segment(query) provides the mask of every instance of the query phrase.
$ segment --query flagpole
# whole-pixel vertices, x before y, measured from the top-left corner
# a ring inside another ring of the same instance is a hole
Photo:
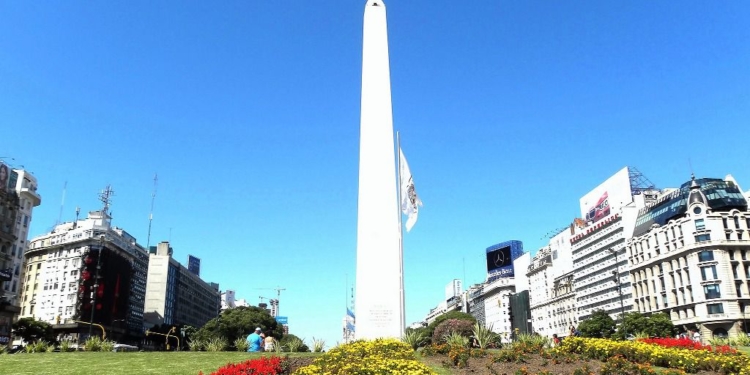
[[[404,261],[403,256],[403,227],[402,223],[401,188],[402,190],[401,161],[400,132],[396,131],[397,145],[397,153],[398,151],[397,159],[398,183],[397,194],[399,235],[400,276],[399,274],[400,282],[400,321],[402,334],[404,333],[405,327],[405,313],[404,278],[403,265]]]

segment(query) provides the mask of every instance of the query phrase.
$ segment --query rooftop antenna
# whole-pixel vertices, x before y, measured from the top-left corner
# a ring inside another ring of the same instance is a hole
[[[77,223],[79,219],[80,209],[80,207],[76,206],[76,216],[75,220],[73,224],[73,228],[75,228],[77,227]]]
[[[99,199],[103,204],[102,211],[103,221],[106,221],[109,225],[109,221],[107,217],[108,215],[111,220],[111,215],[109,209],[111,203],[111,199],[114,195],[114,191],[109,183],[104,190],[99,194]]]
[[[158,175],[155,173],[153,181],[153,188],[152,195],[150,212],[149,217],[149,224],[148,229],[147,244],[146,249],[148,249],[150,244],[151,229],[152,227],[153,214],[154,202],[156,194],[158,181]],[[171,239],[171,228],[170,230],[170,241]]]
[[[67,181],[65,181],[64,184],[62,195],[61,204],[58,217],[56,222],[54,226],[56,226],[61,223],[62,215],[63,213],[65,200],[67,187]]]

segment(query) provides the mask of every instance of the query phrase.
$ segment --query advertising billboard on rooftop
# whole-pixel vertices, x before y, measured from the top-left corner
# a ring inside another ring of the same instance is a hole
[[[581,216],[588,224],[592,224],[617,211],[622,207],[633,201],[630,182],[630,176],[628,167],[624,167],[588,193],[580,198],[580,204]]]
[[[515,277],[514,270],[513,261],[522,255],[523,255],[523,246],[521,241],[511,240],[490,247],[486,249],[486,257],[488,278],[505,277]]]

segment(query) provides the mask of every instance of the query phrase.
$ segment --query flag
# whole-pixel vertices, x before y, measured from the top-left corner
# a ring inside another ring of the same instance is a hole
[[[403,214],[407,215],[407,220],[405,224],[408,233],[416,222],[418,217],[418,207],[423,205],[417,194],[415,188],[412,175],[405,157],[402,150],[399,148],[399,161],[400,169],[399,173],[400,181],[401,209]]]

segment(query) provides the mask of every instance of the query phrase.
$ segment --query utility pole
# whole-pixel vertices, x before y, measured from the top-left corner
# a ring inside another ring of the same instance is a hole
[[[627,338],[625,336],[626,332],[624,330],[624,306],[622,292],[622,287],[620,277],[618,259],[618,254],[616,250],[610,248],[607,250],[615,256],[616,267],[614,271],[612,271],[613,275],[615,278],[615,282],[618,289],[619,296],[621,308],[620,323],[623,330],[623,338]]]
[[[94,283],[91,292],[91,296],[92,300],[89,330],[89,339],[91,338],[94,321],[94,318],[96,306],[96,298],[97,298],[99,275],[101,267],[101,262],[102,252],[104,248],[105,235],[100,236],[100,241],[99,252],[97,258],[97,264],[94,279]]]

